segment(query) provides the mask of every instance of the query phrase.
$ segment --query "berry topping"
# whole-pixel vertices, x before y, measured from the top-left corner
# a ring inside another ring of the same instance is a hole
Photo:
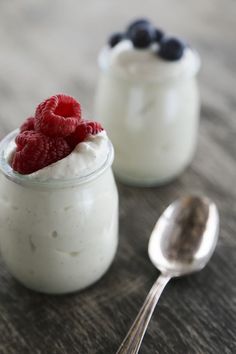
[[[20,132],[21,132],[25,131],[30,130],[30,131],[35,129],[34,124],[35,126],[35,118],[33,117],[29,117],[29,119],[28,117],[20,127]]]
[[[174,61],[178,60],[183,56],[185,47],[186,45],[179,39],[174,37],[170,38],[166,37],[165,33],[159,28],[157,28],[146,18],[139,18],[129,24],[125,32],[125,33],[118,32],[111,35],[109,39],[109,44],[111,48],[124,39],[128,39],[133,43],[133,47],[139,49],[145,49],[150,48],[154,55],[157,53],[163,59],[170,61]],[[158,44],[158,53],[155,46],[151,46],[151,44]]]
[[[37,107],[35,115],[35,130],[40,132],[48,136],[55,137],[64,137],[69,135],[74,132],[81,119],[81,111],[80,104],[72,97],[61,94],[51,97],[43,102]]]
[[[157,28],[155,30],[155,41],[159,43],[160,42],[163,40],[164,36],[164,32],[161,30]]]
[[[24,131],[18,135],[15,140],[17,147],[11,163],[12,168],[19,173],[24,174],[28,174],[32,173],[57,161],[67,156],[72,151],[65,139],[60,137],[54,137],[54,138],[43,135],[41,132],[29,131]]]
[[[172,61],[179,60],[183,55],[185,47],[184,43],[180,40],[176,38],[166,38],[168,39],[163,39],[160,44],[160,49],[158,53],[160,57],[166,60]]]
[[[122,33],[113,33],[110,37],[108,41],[110,47],[112,48],[118,44],[124,37],[124,34]]]
[[[136,20],[135,20],[129,24],[129,25],[126,32],[128,37],[130,37],[130,35],[133,30],[134,29],[140,26],[141,25],[149,25],[150,23],[148,19],[144,18],[140,18]]]
[[[93,121],[84,120],[80,122],[76,129],[74,133],[67,137],[67,141],[71,148],[74,149],[76,145],[85,140],[86,137],[91,134],[92,135],[93,135],[97,134],[103,130],[103,129],[100,123]]]
[[[23,174],[29,174],[37,171],[65,157],[71,153],[77,144],[85,140],[89,134],[95,135],[103,130],[100,124],[94,121],[86,121],[82,119],[81,114],[80,104],[72,97],[60,94],[51,97],[40,104],[37,108],[35,117],[30,117],[20,126],[20,133],[15,137],[16,149],[11,160],[11,165],[14,171]]]
[[[134,28],[130,31],[130,35],[129,36],[135,48],[139,48],[140,49],[149,47],[149,46],[155,39],[155,29],[148,23],[142,23],[138,25],[133,27]]]

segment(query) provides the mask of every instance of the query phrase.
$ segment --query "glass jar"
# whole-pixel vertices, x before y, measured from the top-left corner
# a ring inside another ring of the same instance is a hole
[[[101,65],[101,72],[95,106],[96,116],[106,129],[114,146],[115,151],[114,172],[121,181],[131,184],[145,186],[158,185],[170,181],[180,174],[192,160],[196,147],[198,132],[200,102],[196,74],[199,68],[192,74],[179,77],[166,76],[161,78],[153,76],[152,78],[135,78],[135,76],[123,75],[119,72]]]
[[[99,279],[106,271],[114,258],[118,241],[118,194],[111,167],[113,160],[113,148],[110,142],[106,161],[100,168],[85,176],[73,179],[51,180],[44,182],[35,180],[26,175],[21,175],[14,172],[7,162],[8,149],[12,145],[17,132],[13,132],[6,137],[0,145],[0,248],[3,259],[12,275],[27,287],[40,292],[58,294],[72,292],[85,288]]]

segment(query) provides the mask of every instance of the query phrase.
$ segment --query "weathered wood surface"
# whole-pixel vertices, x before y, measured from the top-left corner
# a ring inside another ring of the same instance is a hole
[[[203,66],[200,77],[202,100],[202,117],[198,149],[193,164],[178,180],[162,188],[140,189],[118,185],[120,194],[120,243],[116,259],[106,276],[94,286],[78,294],[61,297],[43,296],[27,290],[14,281],[2,263],[0,269],[0,354],[50,353],[111,354],[115,352],[124,337],[147,293],[158,274],[148,259],[147,252],[148,238],[157,218],[166,205],[178,196],[191,192],[205,193],[215,201],[220,209],[221,221],[220,240],[212,260],[205,270],[193,276],[171,282],[163,295],[146,334],[140,353],[145,354],[161,353],[176,354],[223,354],[236,353],[236,220],[235,216],[236,204],[236,139],[236,100],[235,81],[236,59],[235,34],[236,28],[236,5],[234,1],[206,0],[127,1],[50,1],[13,0],[0,2],[0,68],[0,137],[17,126],[26,116],[30,115],[34,106],[44,98],[57,92],[66,92],[79,98],[84,106],[87,117],[92,115],[93,98],[98,71],[96,65],[96,56],[108,33],[115,29],[123,28],[130,18],[144,13],[171,32],[183,35],[198,48],[203,60]]]

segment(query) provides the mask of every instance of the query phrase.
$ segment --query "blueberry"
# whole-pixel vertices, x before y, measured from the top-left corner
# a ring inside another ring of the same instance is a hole
[[[155,38],[155,29],[149,24],[145,24],[140,24],[132,29],[132,30],[129,37],[133,44],[135,48],[139,48],[140,49],[149,47],[150,44],[154,42]]]
[[[157,28],[155,30],[155,41],[159,43],[160,42],[163,40],[164,36],[164,32],[161,30]]]
[[[124,34],[119,32],[115,32],[117,33],[113,33],[109,38],[108,41],[109,46],[112,48],[118,44],[124,37]]]
[[[171,61],[179,60],[183,55],[185,47],[184,43],[179,39],[177,38],[166,38],[168,39],[163,39],[160,44],[160,48],[158,53],[160,57],[166,60]]]
[[[127,31],[126,31],[128,38],[130,35],[131,31],[140,25],[145,25],[143,24],[149,25],[150,23],[148,19],[144,18],[141,18],[137,19],[131,22],[127,28]]]

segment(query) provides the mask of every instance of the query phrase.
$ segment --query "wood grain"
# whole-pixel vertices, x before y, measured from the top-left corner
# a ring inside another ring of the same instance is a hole
[[[13,280],[1,262],[0,271],[0,354],[63,354],[68,353],[111,354],[115,352],[124,337],[147,293],[158,274],[148,259],[147,246],[149,235],[160,213],[173,199],[190,192],[198,192],[206,194],[216,202],[220,210],[221,222],[220,240],[212,260],[205,270],[195,275],[171,282],[165,291],[156,310],[141,348],[140,354],[184,354],[224,354],[236,353],[236,283],[235,279],[236,259],[236,219],[235,215],[236,195],[235,181],[236,173],[236,122],[235,117],[236,105],[235,80],[236,58],[235,36],[236,24],[236,6],[234,1],[202,0],[130,1],[111,2],[107,0],[93,1],[52,1],[42,0],[38,2],[12,0],[0,3],[1,30],[0,35],[1,50],[0,59],[0,137],[17,126],[27,116],[31,115],[33,107],[44,98],[57,92],[68,92],[81,100],[87,118],[92,117],[93,100],[98,72],[96,65],[96,55],[110,31],[122,29],[130,18],[144,14],[171,32],[185,36],[200,52],[203,63],[200,79],[202,99],[202,113],[198,149],[192,165],[178,180],[162,188],[143,189],[127,187],[118,183],[120,198],[120,241],[117,256],[109,271],[101,281],[81,293],[61,297],[45,296],[28,291]]]

